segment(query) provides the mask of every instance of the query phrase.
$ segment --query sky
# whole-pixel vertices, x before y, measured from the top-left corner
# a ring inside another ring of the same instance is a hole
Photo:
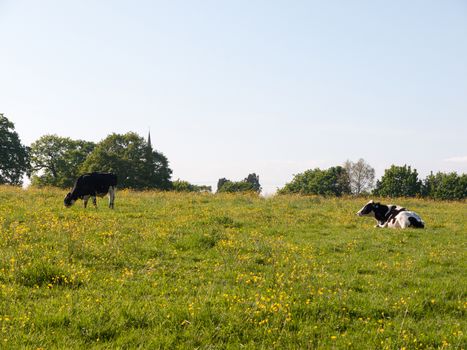
[[[29,145],[43,135],[52,134],[98,142],[111,133],[136,132],[146,138],[150,129],[153,147],[168,157],[174,178],[215,187],[219,177],[239,181],[254,172],[259,175],[265,194],[272,193],[299,173],[315,167],[326,168],[362,158],[375,168],[378,179],[390,165],[412,165],[423,179],[430,171],[467,172],[467,0],[318,1],[280,0],[100,1],[0,0],[0,111],[13,123],[23,143]]]

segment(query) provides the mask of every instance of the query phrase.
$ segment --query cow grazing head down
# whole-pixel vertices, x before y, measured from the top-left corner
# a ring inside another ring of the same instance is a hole
[[[364,216],[373,217],[377,223],[376,227],[408,228],[406,227],[424,228],[424,223],[420,217],[415,213],[403,207],[394,205],[387,205],[371,200],[356,213],[360,217]]]
[[[64,204],[66,208],[70,207],[75,203],[76,199],[74,199],[73,200],[72,195],[70,191],[66,196],[64,200]]]
[[[114,207],[114,201],[117,182],[117,175],[110,173],[95,172],[91,173],[87,173],[80,176],[75,182],[73,189],[68,193],[64,199],[64,204],[67,208],[72,206],[78,199],[82,199],[84,204],[84,208],[86,208],[89,198],[91,198],[95,207],[97,207],[96,197],[102,197],[108,194],[109,196],[109,206],[112,210]]]

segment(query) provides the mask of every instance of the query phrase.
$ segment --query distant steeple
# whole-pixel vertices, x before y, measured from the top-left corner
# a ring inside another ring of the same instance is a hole
[[[151,140],[150,129],[148,133],[147,146],[151,149],[152,149],[152,145]]]

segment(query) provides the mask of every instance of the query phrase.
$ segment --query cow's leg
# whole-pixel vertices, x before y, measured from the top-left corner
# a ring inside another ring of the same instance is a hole
[[[84,208],[88,207],[87,206],[87,203],[89,199],[89,196],[84,196],[83,198]]]
[[[377,221],[377,224],[373,227],[378,228],[383,228],[387,226],[387,222],[385,223],[383,223],[379,221]]]
[[[116,188],[114,186],[110,186],[109,189],[109,208],[114,209],[114,204],[115,194]]]
[[[392,221],[391,219],[391,222],[389,222],[387,227],[392,228],[396,228],[398,227],[398,223],[396,219],[396,221]]]
[[[91,197],[93,198],[92,199],[94,207],[97,208],[97,204],[96,197],[95,195]]]

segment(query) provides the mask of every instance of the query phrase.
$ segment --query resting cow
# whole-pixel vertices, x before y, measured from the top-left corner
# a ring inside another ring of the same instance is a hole
[[[376,218],[377,224],[375,227],[407,228],[408,227],[420,228],[424,228],[424,223],[420,217],[415,212],[409,211],[405,208],[399,206],[376,203],[372,200],[356,213],[359,216],[368,216]]]
[[[110,173],[102,173],[95,172],[82,175],[77,179],[71,192],[67,194],[64,200],[65,207],[70,207],[78,199],[82,199],[84,202],[84,207],[86,208],[89,198],[92,197],[94,206],[97,207],[96,196],[102,197],[109,193],[109,208],[114,209],[114,201],[117,182],[117,175]]]

